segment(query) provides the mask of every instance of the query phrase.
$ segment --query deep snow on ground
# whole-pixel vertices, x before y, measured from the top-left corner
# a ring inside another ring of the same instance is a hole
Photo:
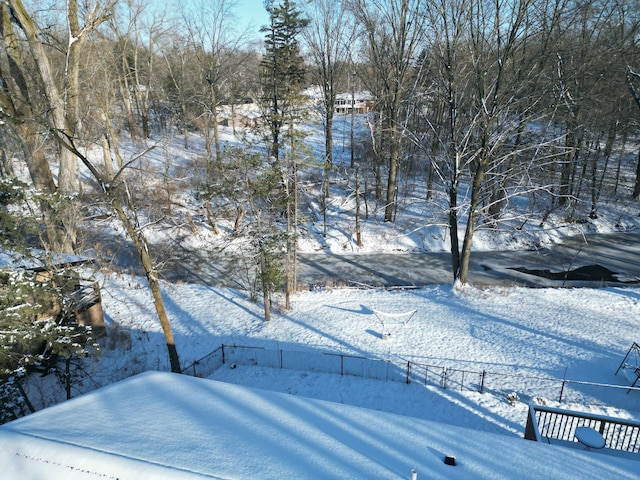
[[[592,453],[523,441],[528,403],[544,403],[566,409],[640,420],[640,391],[566,384],[562,403],[558,402],[562,378],[626,386],[629,379],[615,372],[637,334],[640,315],[640,288],[566,289],[489,288],[440,286],[395,291],[343,289],[311,291],[296,294],[292,311],[277,313],[268,324],[261,317],[261,308],[240,291],[193,284],[164,284],[164,294],[183,367],[224,344],[281,349],[285,355],[301,354],[285,368],[265,368],[230,359],[210,376],[211,380],[294,395],[300,401],[252,391],[230,390],[221,396],[217,388],[164,379],[153,389],[130,389],[127,383],[76,403],[61,403],[53,418],[6,425],[0,439],[11,453],[8,472],[33,470],[35,479],[93,478],[95,472],[121,478],[194,478],[191,472],[226,473],[220,478],[235,478],[240,471],[263,478],[277,478],[285,468],[309,478],[365,478],[357,472],[376,468],[380,478],[410,478],[410,469],[418,466],[421,479],[428,472],[435,478],[548,478],[561,471],[564,478],[596,478],[607,472],[615,478],[634,478],[637,462]],[[104,279],[104,305],[109,328],[102,353],[81,387],[90,390],[150,370],[168,370],[166,346],[142,278],[113,275]],[[484,394],[452,383],[443,389],[437,382],[384,381],[304,370],[305,354],[332,353],[382,359],[401,366],[408,360],[452,368],[489,371]],[[298,452],[297,440],[308,450],[291,465],[289,451],[276,442],[262,442],[254,434],[271,428]],[[453,452],[460,457],[462,468],[443,469],[441,455]],[[408,437],[410,448],[389,452],[390,440]],[[405,324],[406,317],[379,319],[375,312],[401,313],[417,310]],[[328,451],[340,451],[350,459],[337,462]],[[329,405],[306,403],[301,397],[333,402]],[[328,449],[314,447],[316,441],[339,444]],[[512,405],[506,397],[515,392],[520,399]],[[121,436],[118,421],[129,426]],[[368,414],[344,405],[371,409]],[[208,448],[220,444],[212,458]],[[70,430],[64,418],[75,418]],[[427,454],[413,448],[425,444]],[[386,341],[380,334],[386,331],[392,335]],[[301,427],[307,436],[300,440]]]
[[[450,238],[447,224],[448,200],[446,178],[437,183],[429,200],[425,184],[428,163],[417,161],[413,178],[401,177],[399,181],[397,216],[394,222],[384,222],[385,198],[375,199],[373,174],[366,158],[357,159],[361,180],[361,229],[363,245],[357,246],[355,225],[356,197],[355,169],[350,168],[350,115],[336,115],[334,121],[334,143],[330,195],[323,215],[321,197],[324,162],[324,135],[317,112],[312,109],[304,140],[308,153],[302,158],[298,176],[300,192],[299,218],[303,220],[298,231],[298,250],[304,252],[351,253],[450,251]],[[170,256],[160,245],[170,244],[169,251],[175,253],[176,247],[210,253],[212,257],[247,251],[247,237],[233,235],[236,208],[232,203],[213,209],[222,234],[214,235],[203,209],[204,197],[197,194],[205,168],[206,159],[204,139],[198,134],[188,134],[188,150],[180,134],[169,132],[165,137],[157,135],[144,142],[123,141],[120,148],[125,159],[134,157],[149,149],[136,164],[143,173],[141,183],[132,185],[150,192],[143,197],[156,207],[141,208],[141,216],[166,202],[169,196],[174,203],[163,218],[153,217],[145,229],[162,263]],[[480,224],[473,240],[474,251],[524,249],[552,244],[562,238],[587,233],[640,232],[637,200],[631,198],[637,153],[630,146],[628,152],[620,152],[629,174],[622,176],[616,193],[611,195],[612,186],[599,197],[597,218],[589,218],[591,203],[569,201],[566,206],[551,208],[551,197],[545,189],[523,189],[526,193],[515,194],[507,199],[507,209],[495,228]],[[219,127],[222,145],[261,150],[261,141],[258,135],[228,127]],[[469,190],[463,178],[458,202],[459,236],[464,236]],[[124,235],[120,226],[111,220],[101,223],[93,220],[88,228],[104,236],[117,232],[118,238]],[[357,115],[355,119],[355,138],[359,148],[361,138],[370,137],[367,115]],[[163,192],[167,189],[167,171],[173,176],[170,195]],[[92,150],[89,154],[99,165],[102,152]],[[386,173],[382,170],[382,191],[386,186]],[[104,254],[98,245],[95,251]]]
[[[613,375],[631,343],[638,340],[638,289],[596,289],[456,288],[446,285],[414,290],[385,291],[344,289],[302,292],[293,297],[293,310],[276,315],[272,322],[265,324],[261,306],[249,300],[249,292],[205,285],[163,283],[164,294],[183,367],[224,344],[338,353],[466,370],[489,372],[487,393],[479,394],[470,389],[442,389],[429,381],[426,386],[414,381],[410,385],[298,371],[252,368],[242,365],[232,371],[223,366],[213,378],[276,389],[471,426],[476,419],[479,428],[522,434],[525,404],[537,400],[553,403],[558,399],[562,378],[606,384],[626,384],[627,378]],[[300,229],[299,250],[349,253],[448,250],[443,191],[427,202],[423,184],[416,180],[411,189],[403,189],[396,223],[382,222],[383,206],[368,197],[369,218],[362,218],[364,247],[355,246],[353,213],[355,208],[353,172],[347,168],[350,157],[349,144],[350,116],[337,115],[334,127],[334,159],[336,166],[327,213],[327,237],[323,237],[319,197],[322,162],[301,173],[306,224]],[[102,355],[79,390],[85,391],[149,369],[168,369],[165,343],[144,280],[112,270],[99,272],[109,329]],[[535,216],[526,221],[526,197],[510,199],[517,215],[501,223],[498,230],[480,229],[474,238],[474,250],[521,248],[549,243],[561,237],[587,232],[636,231],[640,225],[636,204],[625,196],[623,185],[615,198],[602,197],[598,219],[588,219],[579,205],[573,216],[586,221],[566,222],[567,211],[553,211],[542,225]],[[172,240],[189,249],[220,255],[241,250],[245,242],[231,235],[232,218],[219,217],[222,233],[215,236],[201,211],[202,201],[189,189],[177,192],[170,225],[153,223],[144,230],[154,246]],[[190,169],[194,176],[205,149],[202,137],[190,134],[188,151],[177,134],[166,139],[155,136],[147,144],[123,143],[121,150],[132,157],[150,145],[157,146],[142,158],[141,167],[164,172],[170,157],[171,170]],[[640,395],[622,390],[572,386],[563,393],[563,404],[582,409],[638,418]],[[310,124],[305,142],[320,159],[324,143],[320,125]],[[398,313],[416,309],[416,313],[406,325],[400,319],[383,327],[373,310]],[[221,127],[221,141],[237,145],[241,142],[231,128]],[[92,228],[103,233],[122,232],[116,223],[109,221]],[[357,116],[356,133],[367,134],[367,117]],[[506,395],[515,391],[522,400],[513,407],[504,400]],[[191,224],[185,220],[186,207],[191,209]],[[383,330],[389,330],[390,340],[381,340]],[[554,378],[554,381],[526,379],[520,377]],[[158,262],[166,261],[156,248]],[[498,374],[519,375],[515,380]],[[59,391],[54,399],[64,398]],[[143,177],[152,182],[153,175]]]
[[[628,378],[614,374],[632,342],[639,341],[640,290],[635,288],[573,289],[480,288],[444,285],[405,290],[326,289],[295,294],[291,311],[282,310],[282,298],[275,299],[278,312],[270,323],[264,322],[261,305],[250,300],[248,291],[185,283],[163,283],[164,296],[183,367],[225,344],[281,349],[285,352],[336,353],[384,360],[399,365],[410,362],[473,372],[487,371],[487,384],[483,394],[472,388],[456,388],[455,382],[442,389],[437,381],[404,383],[313,372],[295,368],[273,369],[238,362],[235,369],[226,364],[211,375],[213,379],[347,404],[516,437],[522,437],[529,402],[640,420],[640,391],[570,384],[562,388],[562,379],[627,386]],[[300,251],[368,252],[447,251],[449,238],[444,222],[446,207],[442,191],[430,202],[419,183],[403,197],[396,223],[384,223],[382,205],[369,198],[369,217],[363,221],[364,247],[355,246],[353,180],[345,166],[349,116],[336,121],[336,160],[338,167],[327,212],[327,236],[322,236],[318,174],[304,176],[308,222],[301,230]],[[101,355],[95,363],[89,362],[82,381],[74,386],[74,395],[150,370],[169,370],[165,341],[144,279],[112,270],[95,273],[101,284],[108,331]],[[598,219],[566,222],[567,211],[553,211],[542,225],[537,217],[525,222],[526,205],[513,219],[505,220],[498,231],[481,229],[474,239],[474,250],[521,248],[550,243],[564,236],[588,232],[637,231],[640,224],[636,204],[621,197],[602,201]],[[214,235],[200,210],[203,204],[191,191],[176,194],[182,206],[174,207],[171,226],[158,224],[144,230],[155,247],[170,240],[190,249],[208,251],[226,245],[228,252],[241,250],[243,243],[231,237],[232,218],[219,218],[222,235]],[[180,148],[178,139],[171,145],[156,139],[158,147],[147,155],[147,165],[163,165],[170,156],[177,167],[204,151],[201,137],[190,136],[190,151]],[[63,400],[64,392],[51,389],[51,378],[34,378],[29,392],[40,406]],[[405,317],[382,324],[373,310],[395,314],[416,310],[415,315],[404,324]],[[91,227],[106,234],[123,235],[117,224],[109,221]],[[307,140],[319,152],[322,139],[317,130]],[[122,149],[133,156],[145,146],[131,144]],[[237,142],[230,129],[221,130],[223,140]],[[515,392],[520,400],[511,405],[506,396]],[[193,223],[186,222],[186,209],[191,211]],[[385,331],[391,334],[388,340],[380,338]]]
[[[251,302],[245,292],[193,284],[164,284],[164,294],[183,368],[224,344],[257,347],[286,352],[331,353],[385,360],[401,367],[408,361],[434,366],[432,374],[444,367],[472,372],[487,371],[484,394],[470,384],[477,380],[468,372],[464,389],[452,381],[445,390],[432,375],[428,383],[417,377],[410,384],[307,371],[293,361],[283,369],[252,366],[250,361],[231,369],[229,361],[212,375],[213,379],[285,392],[516,436],[523,436],[527,404],[545,402],[549,405],[640,420],[640,393],[619,389],[569,384],[562,388],[562,379],[627,386],[627,376],[614,374],[632,343],[637,340],[640,315],[640,290],[634,288],[572,289],[489,288],[438,286],[420,289],[390,291],[343,289],[302,292],[294,297],[293,310],[277,313],[269,324],[262,319],[261,305]],[[90,389],[148,370],[168,370],[167,349],[143,279],[112,276],[105,279],[103,299],[109,331],[100,357],[90,370],[80,389]],[[384,326],[374,312],[401,313],[416,309],[412,318],[387,319]],[[514,405],[508,403],[506,396],[514,391],[521,400]],[[382,339],[383,330],[391,333],[390,339]],[[557,403],[562,389],[563,402]]]

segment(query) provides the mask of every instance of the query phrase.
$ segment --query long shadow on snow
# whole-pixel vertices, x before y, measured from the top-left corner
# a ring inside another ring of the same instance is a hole
[[[574,347],[578,350],[587,350],[600,356],[606,358],[615,359],[618,355],[617,351],[610,349],[606,349],[594,342],[585,341],[579,342],[575,341],[556,335],[551,334],[542,330],[534,329],[508,320],[504,318],[487,314],[464,305],[460,300],[455,297],[448,298],[447,301],[436,297],[425,297],[420,294],[420,290],[412,290],[411,294],[446,307],[450,307],[452,302],[456,301],[455,308],[469,316],[504,325],[515,330],[522,330],[534,336],[543,338],[559,344],[564,344]],[[550,351],[554,356],[559,354],[551,351]],[[543,344],[549,344],[546,342],[540,342]]]
[[[464,311],[473,317],[485,318],[487,322],[495,322],[518,330],[522,330],[536,336],[548,339],[558,343],[574,346],[579,351],[586,351],[597,354],[601,357],[598,362],[605,362],[612,368],[611,373],[604,379],[596,379],[574,378],[573,380],[601,382],[624,385],[620,378],[615,377],[614,372],[620,361],[620,351],[603,348],[595,342],[574,342],[562,337],[514,323],[508,320],[483,313],[458,303],[456,308]],[[602,389],[597,392],[587,386],[573,385],[571,386],[578,394],[590,395],[598,399],[605,404],[611,404],[614,397],[616,405],[622,408],[629,403],[626,397],[621,396],[624,392],[614,395]],[[583,371],[588,371],[593,362],[579,358],[573,359],[574,368]],[[542,372],[547,372],[549,377],[559,379],[561,376],[557,369],[543,368],[537,365],[531,365],[536,369]],[[434,297],[429,297],[428,300],[447,306],[451,303]],[[470,362],[460,359],[449,359],[453,362],[468,363]],[[556,356],[561,355],[562,350],[552,351],[550,353]],[[422,297],[419,290],[410,292],[417,296]],[[480,365],[492,365],[492,363],[476,362]],[[542,344],[551,344],[546,342]]]

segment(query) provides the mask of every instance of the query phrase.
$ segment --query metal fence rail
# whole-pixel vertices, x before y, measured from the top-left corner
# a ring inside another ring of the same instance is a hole
[[[605,448],[640,454],[640,422],[609,417],[581,412],[576,412],[543,406],[531,405],[529,410],[525,432],[525,439],[550,443],[554,440],[578,443],[575,434],[576,428],[583,426],[590,427],[599,432],[605,439]]]
[[[197,377],[207,377],[211,375],[225,363],[223,354],[224,350],[224,345],[197,360],[190,365],[181,370],[181,373]]]
[[[419,383],[429,386],[466,391],[487,392],[497,396],[507,397],[515,392],[528,398],[522,400],[531,403],[539,403],[546,397],[550,400],[564,401],[571,400],[581,403],[592,402],[598,391],[604,389],[625,392],[632,391],[629,396],[619,397],[621,401],[636,402],[640,387],[630,387],[626,385],[613,385],[547,377],[521,375],[483,370],[476,371],[422,363],[404,359],[386,360],[332,352],[298,351],[249,346],[224,345],[198,360],[184,369],[183,373],[206,378],[225,363],[239,365],[264,367],[353,376],[368,379],[409,383]]]

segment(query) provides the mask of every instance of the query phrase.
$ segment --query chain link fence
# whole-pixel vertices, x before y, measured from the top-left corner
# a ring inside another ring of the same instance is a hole
[[[611,404],[610,399],[615,395],[615,405],[620,408],[637,409],[640,388],[627,385],[614,385],[548,377],[530,376],[481,370],[476,371],[399,359],[387,360],[330,352],[299,351],[235,345],[224,345],[186,367],[181,373],[201,377],[208,377],[225,364],[293,370],[351,376],[367,379],[421,384],[462,391],[486,392],[503,397],[510,401],[544,404],[548,401],[571,402],[587,404]],[[605,395],[607,401],[602,400]]]

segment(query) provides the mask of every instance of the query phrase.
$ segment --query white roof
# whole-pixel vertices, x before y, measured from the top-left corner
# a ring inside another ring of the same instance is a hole
[[[33,479],[64,480],[107,478],[130,479],[185,479],[208,478],[279,479],[283,478],[358,479],[408,479],[416,468],[418,479],[553,478],[637,478],[639,463],[635,461],[473,430],[340,404],[169,373],[151,372],[142,374],[0,426],[0,462],[3,480]],[[457,466],[445,465],[444,455],[456,455]]]
[[[358,91],[353,94],[351,93],[340,93],[336,95],[336,99],[346,100],[350,100],[354,98],[358,101],[373,101],[374,99],[373,95],[367,91]]]
[[[82,263],[88,261],[87,257],[80,256],[73,254],[69,254],[54,252],[45,252],[44,250],[34,249],[31,250],[31,256],[27,256],[15,251],[10,250],[0,249],[0,268],[14,268],[34,270],[44,269],[46,266]]]
[[[262,117],[262,112],[259,106],[255,103],[248,104],[238,104],[233,107],[229,105],[223,105],[217,108],[218,114],[221,118],[231,118],[232,115],[241,116],[248,118],[258,118]]]

